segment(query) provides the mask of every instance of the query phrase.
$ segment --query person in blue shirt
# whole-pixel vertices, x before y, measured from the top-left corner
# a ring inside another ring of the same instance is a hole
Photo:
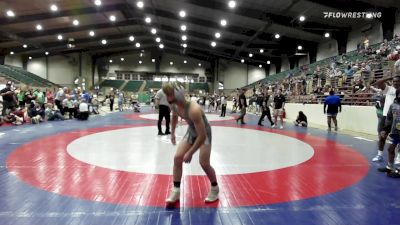
[[[332,89],[329,93],[329,96],[325,99],[324,106],[324,114],[327,114],[328,131],[331,131],[331,120],[333,120],[335,127],[335,131],[339,130],[338,129],[337,122],[337,116],[338,112],[341,112],[341,101],[339,96],[336,96],[334,91]]]

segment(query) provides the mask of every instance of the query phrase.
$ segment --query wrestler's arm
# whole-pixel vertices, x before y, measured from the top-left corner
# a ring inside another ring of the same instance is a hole
[[[171,141],[174,146],[176,143],[175,129],[178,121],[178,117],[177,113],[173,110],[172,111],[171,129]]]

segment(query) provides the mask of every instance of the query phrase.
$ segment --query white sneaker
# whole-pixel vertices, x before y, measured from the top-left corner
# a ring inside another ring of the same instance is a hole
[[[379,162],[383,161],[383,156],[379,155],[376,155],[372,160],[372,162]]]
[[[398,153],[397,157],[395,159],[394,163],[395,165],[399,165],[400,163],[400,154]]]
[[[275,128],[277,126],[275,124],[271,126],[271,128]]]
[[[205,198],[205,202],[208,203],[214,202],[218,200],[219,188],[218,186],[212,186],[209,192],[207,197]]]
[[[172,192],[170,193],[168,198],[166,199],[166,203],[174,203],[178,201],[179,201],[180,195],[180,188],[172,187],[174,188],[170,191]]]
[[[280,129],[283,129],[285,127],[281,126],[280,125]]]

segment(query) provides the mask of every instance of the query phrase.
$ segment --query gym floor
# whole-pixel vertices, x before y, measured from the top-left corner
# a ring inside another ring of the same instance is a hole
[[[92,117],[87,121],[72,121],[50,122],[34,125],[0,127],[0,221],[0,225],[47,224],[129,224],[148,225],[175,224],[252,224],[256,225],[267,224],[364,224],[400,224],[400,202],[399,181],[380,173],[376,169],[384,164],[371,163],[370,159],[376,154],[376,142],[370,139],[351,136],[342,132],[329,132],[320,129],[295,127],[287,122],[285,129],[271,129],[267,120],[264,127],[257,126],[258,117],[251,115],[246,116],[247,125],[237,125],[232,113],[223,118],[215,114],[207,114],[211,124],[213,133],[211,162],[217,172],[220,189],[220,201],[206,205],[203,200],[211,186],[198,163],[198,152],[193,158],[192,163],[184,166],[181,199],[174,209],[167,209],[164,202],[172,183],[172,163],[176,147],[171,144],[168,136],[157,136],[156,114],[145,108],[141,114],[128,111]],[[186,126],[183,122],[177,129],[177,139],[183,138]]]

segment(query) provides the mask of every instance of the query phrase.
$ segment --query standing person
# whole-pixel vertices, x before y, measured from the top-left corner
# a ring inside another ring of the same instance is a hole
[[[118,105],[119,111],[121,111],[122,113],[123,110],[124,96],[122,92],[119,92],[118,97]]]
[[[396,77],[392,77],[384,78],[379,80],[375,83],[373,85],[378,88],[382,90],[383,90],[382,93],[385,97],[385,101],[382,114],[383,114],[383,117],[379,119],[378,124],[385,124],[386,116],[389,111],[390,105],[393,104],[394,100],[396,97],[396,90],[400,89],[400,76],[394,76]],[[378,132],[379,134],[378,148],[377,155],[371,160],[374,162],[379,162],[383,160],[383,152],[387,137],[388,133],[384,133],[387,135],[382,135],[382,133],[383,125]],[[390,80],[392,80],[392,86],[385,83]]]
[[[46,98],[45,94],[41,91],[42,90],[36,89],[33,94],[33,95],[35,98],[36,102],[40,105],[43,110],[45,109],[44,103],[45,103]]]
[[[247,103],[246,98],[244,92],[245,94],[245,89],[241,89],[240,92],[239,99],[239,103],[240,115],[236,120],[237,124],[238,123],[240,119],[242,125],[247,123],[244,122],[244,117],[246,114]]]
[[[68,88],[66,87],[62,88],[60,88],[56,94],[55,99],[55,103],[57,107],[60,111],[63,116],[65,112],[64,109],[63,104],[62,104],[65,98],[66,93],[67,95]]]
[[[6,114],[6,110],[9,109],[14,109],[17,103],[16,103],[17,101],[14,92],[11,88],[12,84],[11,80],[6,83],[6,87],[0,91],[0,95],[2,96],[3,100],[2,116],[5,116]]]
[[[49,89],[46,91],[46,97],[47,103],[52,104],[53,106],[54,102],[54,96],[53,92]]]
[[[341,101],[339,96],[335,95],[335,93],[332,89],[329,93],[329,96],[325,99],[324,106],[324,114],[327,114],[328,131],[331,131],[331,120],[333,120],[335,127],[335,131],[339,130],[338,129],[337,122],[337,116],[338,112],[341,112]],[[327,106],[327,111],[326,109]]]
[[[278,117],[280,118],[281,124],[280,129],[283,129],[284,127],[283,115],[284,109],[285,104],[286,100],[283,94],[282,93],[281,89],[279,89],[277,90],[277,94],[274,98],[274,125],[272,125],[272,129],[273,128],[276,126]]]
[[[22,88],[19,88],[19,90],[17,94],[17,96],[18,104],[21,109],[25,107],[25,91],[22,90]]]
[[[112,89],[109,96],[110,108],[111,113],[113,110],[114,103],[114,99],[115,95],[114,94],[114,90]]]
[[[227,102],[227,98],[223,93],[221,96],[221,117],[225,117],[226,113]]]
[[[207,175],[211,185],[211,188],[205,200],[206,203],[218,201],[219,188],[214,168],[210,164],[211,146],[212,140],[211,127],[206,117],[204,112],[196,102],[192,102],[185,100],[184,93],[184,87],[178,83],[166,83],[162,88],[172,109],[172,129],[171,140],[172,144],[176,144],[175,128],[176,128],[178,117],[184,118],[188,125],[188,129],[182,140],[179,144],[174,158],[173,177],[173,189],[166,200],[167,204],[172,204],[178,201],[180,196],[180,185],[182,177],[182,164],[191,162],[193,154],[199,149],[200,149],[199,161],[202,168]]]
[[[388,177],[396,178],[400,178],[400,173],[399,169],[396,169],[394,165],[395,153],[395,149],[398,144],[400,144],[400,132],[399,128],[400,114],[400,90],[396,90],[396,97],[393,103],[390,107],[388,113],[386,117],[385,126],[381,133],[382,136],[386,136],[390,133],[389,138],[390,136],[391,143],[388,148],[388,161],[386,167],[378,168],[378,172],[386,172]]]
[[[262,101],[262,105],[261,107],[262,111],[262,115],[261,115],[259,120],[258,123],[259,126],[263,126],[262,122],[264,119],[266,115],[267,117],[270,122],[271,126],[274,126],[274,122],[272,122],[271,113],[270,114],[269,104],[269,100],[270,96],[268,95],[264,97],[263,97]],[[263,92],[261,95],[262,96],[264,96]]]
[[[164,92],[163,89],[161,89],[156,93],[155,100],[155,108],[159,110],[158,127],[158,135],[166,135],[171,134],[170,131],[170,110],[169,105],[167,99],[167,97]],[[164,134],[162,131],[162,121],[164,117],[166,121],[166,130]]]

